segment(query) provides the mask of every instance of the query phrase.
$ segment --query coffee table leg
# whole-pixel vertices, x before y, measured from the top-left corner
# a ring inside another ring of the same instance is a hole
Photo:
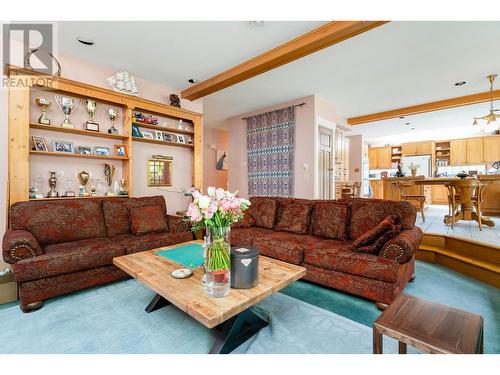
[[[151,301],[148,305],[145,310],[148,313],[155,311],[161,308],[171,304],[171,302],[170,302],[160,295],[156,293],[156,295]]]
[[[398,342],[399,350],[399,354],[407,354],[407,344],[400,341]]]
[[[383,336],[374,325],[373,330],[373,354],[382,354],[383,352]]]
[[[262,319],[251,311],[250,308],[231,318],[213,329],[215,334],[216,340],[208,354],[227,354],[229,353],[258,332],[262,328],[266,327],[269,323]]]

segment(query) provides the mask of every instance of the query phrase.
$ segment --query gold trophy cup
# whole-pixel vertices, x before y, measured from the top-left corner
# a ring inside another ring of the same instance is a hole
[[[52,101],[49,99],[42,97],[36,97],[34,101],[37,106],[41,109],[41,115],[38,120],[38,123],[41,124],[50,125],[51,121],[48,117],[46,113],[46,110],[52,105]]]

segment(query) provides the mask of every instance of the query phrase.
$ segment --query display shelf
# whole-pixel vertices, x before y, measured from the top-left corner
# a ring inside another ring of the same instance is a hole
[[[38,151],[32,150],[31,149],[30,154],[35,155],[47,156],[64,157],[69,157],[89,159],[110,160],[129,160],[129,158],[127,157],[107,156],[91,155],[87,155],[71,153],[58,152]]]
[[[116,199],[125,198],[129,198],[128,194],[123,196],[98,196],[90,197],[92,196],[82,197],[77,196],[73,197],[64,197],[44,198],[31,198],[28,200],[33,201],[46,201],[61,200],[78,199],[82,199],[101,198],[118,198]]]
[[[118,140],[125,140],[129,137],[125,135],[110,134],[101,132],[97,132],[80,129],[68,128],[64,128],[59,126],[53,125],[47,125],[35,123],[30,123],[29,125],[31,129],[37,129],[47,131],[70,134],[87,136],[94,137],[111,139]]]
[[[174,142],[158,141],[160,140],[146,138],[132,137],[133,142],[141,142],[146,143],[157,144],[167,146],[182,147],[187,148],[194,149],[194,145],[178,143]]]
[[[136,122],[131,123],[139,126],[137,127],[141,127],[149,129],[156,130],[164,132],[168,132],[180,134],[189,135],[194,136],[194,132],[188,131],[172,128],[164,127],[159,125],[145,124],[140,123]]]

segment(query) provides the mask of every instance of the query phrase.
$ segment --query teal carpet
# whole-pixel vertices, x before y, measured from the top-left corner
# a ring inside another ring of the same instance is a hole
[[[207,353],[214,340],[209,330],[172,305],[148,314],[143,309],[155,294],[133,280],[126,280],[49,300],[41,310],[30,314],[23,314],[18,307],[10,305],[0,310],[0,353]],[[234,353],[371,353],[372,347],[371,323],[380,314],[372,302],[305,282],[296,282],[281,293],[277,293],[257,305],[256,312],[270,321],[270,325],[234,351]],[[450,305],[483,315],[485,322],[485,351],[489,353],[500,353],[500,290],[475,281],[441,267],[417,261],[416,281],[406,289],[407,293]],[[396,343],[388,338],[384,343],[384,352],[396,353]]]

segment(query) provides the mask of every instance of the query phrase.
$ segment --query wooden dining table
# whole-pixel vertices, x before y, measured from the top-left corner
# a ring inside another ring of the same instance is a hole
[[[461,179],[457,177],[440,177],[438,178],[426,178],[412,181],[414,185],[443,185],[447,187],[449,192],[449,196],[453,196],[453,194],[457,194],[459,197],[460,208],[455,212],[453,212],[449,215],[445,215],[444,220],[444,224],[453,224],[460,220],[476,221],[481,224],[491,227],[495,227],[495,222],[488,217],[483,216],[478,212],[476,212],[474,201],[475,191],[481,201],[482,197],[482,192],[485,186],[492,183],[500,183],[500,179],[477,179],[471,178]]]

